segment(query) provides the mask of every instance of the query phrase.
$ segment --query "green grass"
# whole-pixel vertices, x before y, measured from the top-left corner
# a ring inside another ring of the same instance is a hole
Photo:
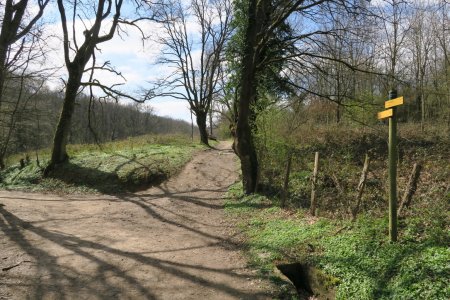
[[[278,208],[270,199],[259,195],[245,196],[240,193],[241,186],[235,185],[230,189],[229,196],[234,199],[227,202],[226,209],[230,216],[239,220],[241,229],[245,232],[247,239],[246,244],[251,262],[260,269],[263,276],[274,277],[274,266],[279,263],[296,262],[307,262],[320,268],[326,273],[338,278],[337,299],[450,299],[449,281],[450,277],[450,249],[449,220],[444,209],[436,207],[413,212],[415,217],[410,217],[400,222],[400,240],[397,244],[388,242],[387,218],[362,215],[354,223],[323,218],[312,218],[303,210],[289,211]]]
[[[39,152],[40,167],[34,162],[27,164],[22,170],[17,163],[11,165],[0,173],[0,188],[6,189],[40,191],[50,191],[66,193],[83,193],[88,192],[115,193],[133,190],[159,183],[179,171],[191,158],[194,152],[205,147],[180,136],[144,136],[121,141],[99,145],[70,145],[68,149],[70,160],[53,171],[48,178],[42,178],[42,167],[47,164],[49,156],[49,150],[43,150]],[[25,157],[23,154],[10,157],[9,162],[19,161],[20,157]]]

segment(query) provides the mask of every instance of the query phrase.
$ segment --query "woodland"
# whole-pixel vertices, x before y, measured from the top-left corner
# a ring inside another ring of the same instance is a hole
[[[191,143],[195,136],[203,146],[214,147],[217,139],[231,140],[240,168],[240,182],[231,186],[225,209],[246,230],[249,260],[267,278],[271,278],[275,266],[295,283],[282,267],[299,261],[318,267],[329,275],[326,280],[334,288],[332,299],[448,299],[449,222],[450,174],[450,2],[446,0],[163,0],[1,0],[0,8],[0,187],[13,186],[19,171],[36,165],[28,183],[21,182],[20,187],[70,172],[69,163],[79,158],[68,149],[73,145],[99,147],[103,144],[128,140],[141,146],[146,141],[178,145]],[[157,45],[161,50],[154,65],[168,71],[147,81],[139,90],[132,92],[123,84],[105,84],[97,74],[103,71],[123,79],[122,73],[108,62],[101,62],[102,51],[115,36],[127,40],[127,30],[139,30],[143,45]],[[394,210],[398,224],[398,241],[387,242],[388,231],[388,121],[376,118],[386,100],[402,96],[405,102],[396,109],[398,148],[395,155],[398,201]],[[151,103],[162,99],[181,100],[189,106],[192,123],[155,115]],[[52,21],[58,24],[63,65],[50,68],[46,37]],[[155,177],[141,173],[132,188],[159,183],[177,172],[171,167],[167,174]],[[61,70],[62,88],[55,88],[48,80]],[[319,293],[311,287],[296,286],[300,293]],[[146,32],[148,23],[156,26],[158,32]],[[376,269],[380,276],[366,275],[368,269]],[[110,189],[93,186],[98,193]],[[54,21],[49,20],[46,11],[52,11]],[[163,161],[157,172],[165,172]],[[288,291],[280,297],[291,297]]]

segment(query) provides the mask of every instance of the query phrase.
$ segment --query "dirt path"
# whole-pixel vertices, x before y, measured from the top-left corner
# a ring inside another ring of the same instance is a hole
[[[225,222],[222,208],[224,191],[237,179],[237,164],[228,144],[221,143],[220,150],[210,150],[202,152],[191,161],[179,175],[160,186],[135,194],[115,196],[61,196],[0,191],[0,299],[271,299],[266,282],[259,281],[252,270],[246,267],[246,262],[230,240],[231,226]]]

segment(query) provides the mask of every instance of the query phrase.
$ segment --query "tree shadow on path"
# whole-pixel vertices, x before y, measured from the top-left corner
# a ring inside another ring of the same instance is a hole
[[[0,228],[6,236],[31,258],[36,265],[37,270],[35,275],[31,274],[29,283],[34,291],[29,297],[37,299],[41,299],[52,295],[60,299],[72,296],[79,288],[88,294],[101,299],[114,299],[128,297],[127,291],[136,291],[141,298],[150,299],[158,299],[150,287],[146,286],[141,280],[130,275],[124,270],[115,265],[112,261],[101,258],[94,252],[99,250],[113,256],[114,260],[123,259],[152,268],[193,283],[200,286],[213,289],[233,297],[248,299],[257,299],[264,294],[248,294],[225,284],[217,283],[200,276],[189,273],[185,269],[194,269],[210,273],[221,273],[244,281],[250,275],[241,275],[230,269],[219,269],[187,264],[151,257],[138,252],[126,251],[57,231],[52,231],[33,225],[32,222],[26,222],[0,205]],[[60,256],[56,256],[41,246],[43,241],[37,242],[27,237],[30,232],[47,242],[51,242],[96,265],[96,272],[89,274],[80,271],[73,267],[69,267],[59,263]],[[124,283],[129,289],[121,289],[107,281],[112,275]],[[0,277],[2,284],[8,285],[7,274]],[[205,236],[221,241],[218,237],[207,235]]]

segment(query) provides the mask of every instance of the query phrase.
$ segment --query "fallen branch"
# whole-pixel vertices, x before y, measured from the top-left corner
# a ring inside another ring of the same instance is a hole
[[[352,211],[352,221],[354,221],[359,211],[362,199],[362,196],[364,189],[367,177],[370,160],[368,154],[366,154],[362,173],[360,179],[357,189],[357,200],[356,205]]]
[[[411,202],[413,196],[417,188],[418,179],[419,179],[422,166],[416,162],[413,167],[413,169],[409,178],[408,184],[403,196],[401,203],[399,206],[397,214],[400,216],[402,211],[404,208],[409,206]]]

